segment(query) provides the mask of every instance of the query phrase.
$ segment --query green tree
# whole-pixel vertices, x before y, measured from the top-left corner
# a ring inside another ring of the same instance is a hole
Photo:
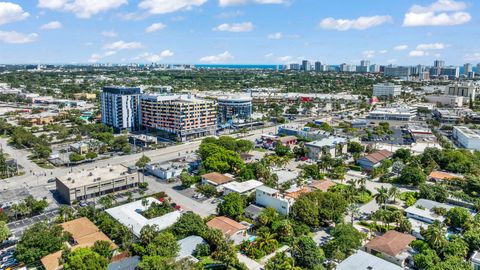
[[[268,261],[264,268],[267,270],[301,270],[301,268],[297,266],[295,266],[295,262],[293,258],[288,256],[285,252],[281,252],[279,253],[278,253]]]
[[[184,188],[188,188],[192,186],[194,184],[198,182],[195,177],[187,173],[189,172],[183,171],[180,175],[179,177],[181,181],[182,185]]]
[[[440,258],[439,257],[434,250],[430,249],[427,249],[413,256],[414,261],[416,268],[417,266],[420,270],[424,270],[431,269],[440,262]]]
[[[404,163],[408,163],[412,157],[412,153],[411,153],[410,149],[401,148],[397,150],[396,150],[393,156],[394,159],[399,159],[403,161]]]
[[[400,178],[400,183],[416,186],[426,182],[426,176],[422,169],[416,166],[408,165],[403,168]]]
[[[347,150],[348,152],[353,154],[356,153],[360,154],[361,153],[364,151],[364,147],[358,142],[353,141],[349,142],[347,146]]]
[[[231,192],[223,197],[223,201],[222,203],[218,205],[218,210],[220,215],[225,215],[232,218],[236,219],[243,215],[245,206],[245,202],[243,198],[240,194],[235,192]]]
[[[466,208],[460,207],[454,207],[449,210],[448,211],[446,216],[447,218],[447,224],[454,227],[461,228],[465,228],[468,223],[470,223],[470,222],[472,218],[469,212]]]
[[[339,224],[333,228],[331,232],[333,239],[328,242],[327,243],[324,248],[326,253],[329,258],[342,259],[348,257],[353,250],[359,248],[362,244],[363,239],[365,238],[365,235],[349,224]]]
[[[102,204],[103,209],[107,209],[113,207],[115,201],[115,197],[112,195],[111,194],[107,194],[99,199],[98,202],[101,206]]]
[[[375,200],[379,205],[384,207],[385,208],[389,197],[389,193],[387,188],[383,186],[379,187],[381,188],[376,188],[377,192],[374,196]]]
[[[188,236],[194,235],[198,235],[203,236],[207,229],[207,227],[202,218],[198,215],[194,213],[189,211],[189,212],[184,213],[172,227],[172,231],[178,239],[182,239]]]
[[[302,236],[295,240],[294,244],[291,250],[292,256],[295,260],[296,264],[307,269],[323,269],[323,267],[321,266],[325,259],[324,251],[318,247],[311,237],[306,236]]]
[[[106,269],[109,262],[108,260],[100,255],[89,248],[77,248],[68,255],[62,269],[69,270],[83,270],[96,269],[100,270],[102,269]]]
[[[150,162],[151,162],[151,160],[148,156],[142,155],[143,156],[139,158],[139,160],[135,163],[135,167],[136,166],[142,170],[142,182],[144,182],[144,178],[146,165]]]
[[[6,240],[11,234],[11,233],[5,221],[0,221],[0,243]]]
[[[95,242],[92,248],[92,252],[93,251],[110,261],[110,260],[112,256],[112,250],[110,242],[103,240],[99,240]]]
[[[37,261],[41,258],[51,253],[61,250],[67,238],[60,226],[53,225],[52,226],[44,222],[40,222],[33,225],[24,232],[17,245],[14,255],[17,260],[24,263],[29,264]]]

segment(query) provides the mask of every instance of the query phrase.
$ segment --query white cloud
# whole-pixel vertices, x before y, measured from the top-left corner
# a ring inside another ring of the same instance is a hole
[[[28,34],[19,33],[14,31],[0,31],[0,42],[15,44],[21,44],[34,42],[38,37],[38,34],[34,33]]]
[[[88,18],[99,13],[118,8],[123,5],[128,4],[128,0],[70,0],[39,0],[38,6],[41,8],[45,8],[49,9],[66,11],[74,13],[77,17],[82,18]]]
[[[174,56],[174,54],[172,51],[168,50],[164,50],[158,54],[145,53],[137,57],[136,58],[136,59],[140,59],[142,58],[149,62],[158,62],[166,58]]]
[[[198,61],[202,62],[214,64],[219,63],[223,63],[228,61],[234,58],[228,51],[223,52],[223,53],[216,55],[205,56],[199,59],[201,60]]]
[[[362,52],[362,54],[364,58],[368,58],[369,59],[374,57],[376,52],[373,50],[366,50]]]
[[[41,26],[40,28],[44,30],[51,30],[58,29],[62,28],[62,23],[58,21],[54,21],[50,22]]]
[[[237,32],[248,32],[252,31],[254,27],[252,23],[250,22],[245,22],[243,23],[235,23],[231,24],[225,23],[213,28],[213,31],[218,31]]]
[[[377,52],[380,54],[385,54],[389,51],[385,50],[381,50]]]
[[[91,55],[88,61],[89,62],[94,63],[98,62],[103,59],[110,56],[115,55],[117,52],[113,50],[108,51],[104,52],[106,53],[100,54],[95,53]]]
[[[102,31],[102,33],[101,34],[106,37],[113,38],[118,36],[118,33],[113,31]]]
[[[431,43],[429,44],[421,44],[417,45],[416,50],[438,50],[445,49],[446,47],[446,45],[442,43]]]
[[[292,56],[280,56],[282,57],[278,57],[277,60],[282,63],[286,64],[291,63],[295,60],[294,59]]]
[[[182,10],[189,10],[196,6],[200,6],[207,2],[207,0],[144,0],[139,3],[139,8],[143,9],[147,9],[149,13],[154,14],[163,14],[170,13]]]
[[[241,11],[237,10],[238,11],[228,12],[223,12],[217,15],[216,18],[221,19],[229,19],[239,17],[244,15],[245,14]]]
[[[392,17],[387,15],[383,16],[376,15],[378,16],[364,17],[360,17],[356,19],[335,19],[331,17],[323,19],[319,24],[319,27],[325,29],[329,29],[341,31],[345,31],[353,29],[358,30],[364,30],[376,26],[393,21]]]
[[[283,38],[283,34],[280,32],[276,32],[278,33],[273,33],[268,35],[267,38],[272,40],[276,40],[281,39]]]
[[[0,25],[2,25],[23,20],[29,16],[30,15],[29,13],[24,11],[22,7],[20,5],[9,2],[0,2]]]
[[[104,49],[115,50],[134,49],[142,48],[143,47],[141,43],[139,42],[126,42],[122,40],[111,43],[107,44],[106,43],[103,47]]]
[[[152,24],[145,29],[145,32],[149,33],[164,29],[166,26],[165,24],[161,23],[154,23]]]
[[[290,2],[291,1],[285,0],[219,0],[219,5],[223,7],[230,6],[248,4],[246,3],[263,4],[286,4]]]
[[[263,56],[268,59],[269,59],[275,56],[274,55],[273,53],[268,53]]]
[[[468,61],[480,62],[480,52],[474,52],[472,53],[466,54],[464,57],[465,60]]]
[[[394,47],[394,50],[399,51],[407,50],[408,49],[408,45],[398,45]]]
[[[412,57],[419,57],[428,56],[429,54],[428,52],[420,50],[413,50],[409,52],[409,56]]]
[[[450,0],[437,0],[437,1],[428,6],[413,5],[405,15],[403,23],[403,26],[434,26],[457,25],[466,23],[471,20],[471,15],[467,12],[463,11],[468,7],[466,3],[460,1]]]

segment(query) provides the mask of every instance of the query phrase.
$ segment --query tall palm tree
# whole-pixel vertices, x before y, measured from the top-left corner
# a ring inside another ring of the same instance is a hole
[[[392,198],[394,203],[396,203],[396,198],[399,196],[400,192],[398,188],[399,187],[393,186],[388,190],[389,199],[390,198]]]
[[[351,221],[352,226],[354,222],[354,219],[360,216],[360,209],[358,205],[353,203],[349,205],[348,204],[347,211],[349,213]]]
[[[387,202],[389,197],[388,193],[388,189],[386,187],[382,186],[380,188],[376,188],[376,189],[378,193],[374,195],[375,201],[381,206],[383,205],[384,208],[386,208],[386,202]]]
[[[360,188],[362,191],[366,190],[366,183],[367,179],[364,177],[359,179],[358,178],[357,182],[360,187]]]
[[[275,238],[276,238],[276,234],[275,233],[271,233],[267,231],[263,231],[265,232],[260,233],[255,241],[259,248],[259,249],[263,250],[267,252],[272,252],[275,248],[277,246],[278,242]]]

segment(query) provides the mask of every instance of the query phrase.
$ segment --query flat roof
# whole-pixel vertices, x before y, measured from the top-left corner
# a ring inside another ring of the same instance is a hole
[[[436,220],[441,221],[445,220],[445,217],[435,214],[432,210],[432,208],[443,208],[447,210],[447,211],[454,207],[454,206],[430,200],[424,199],[418,199],[415,204],[405,209],[405,212],[414,215],[430,219],[431,220]]]
[[[354,270],[352,269],[359,270],[403,270],[403,268],[380,258],[363,251],[357,250],[354,254],[350,256],[339,264],[337,265],[336,270]]]
[[[178,241],[177,242],[180,248],[179,252],[176,258],[177,260],[180,259],[186,258],[192,256],[198,244],[207,243],[202,237],[193,235],[182,239]]]
[[[201,177],[204,179],[217,184],[218,185],[224,184],[229,182],[233,180],[233,178],[224,174],[222,174],[217,172],[213,172],[211,173],[203,174]]]
[[[140,236],[140,232],[143,227],[147,225],[156,225],[159,230],[163,230],[171,226],[179,219],[182,214],[180,211],[174,211],[166,214],[162,216],[151,219],[147,219],[140,213],[147,210],[150,205],[154,202],[160,204],[160,201],[151,197],[146,198],[148,204],[144,206],[141,200],[136,201],[115,207],[105,210],[109,214],[115,219],[123,225],[127,227],[132,230],[134,234],[138,237]]]
[[[280,192],[276,189],[274,189],[264,185],[259,187],[258,187],[255,189],[263,192],[264,192],[268,194],[274,194]]]
[[[122,177],[128,175],[137,175],[134,173],[132,174],[128,173],[128,168],[122,165],[111,165],[109,166],[96,168],[89,170],[74,170],[64,175],[56,177],[59,180],[69,188],[81,187],[87,185],[94,183],[99,180],[94,180],[100,178],[100,181],[109,180]]]
[[[311,146],[320,148],[326,146],[336,146],[337,144],[346,143],[348,139],[340,137],[331,136],[326,138],[325,138],[311,142],[306,143],[305,145],[307,146]]]
[[[247,180],[249,181],[242,182],[238,182],[236,181],[228,183],[223,186],[225,188],[223,189],[228,189],[234,192],[240,193],[244,193],[250,191],[263,185],[263,183],[259,181],[255,180]]]

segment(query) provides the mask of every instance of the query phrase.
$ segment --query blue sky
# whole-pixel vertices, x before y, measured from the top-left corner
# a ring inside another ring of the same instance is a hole
[[[59,0],[0,0],[0,63],[168,63],[186,63],[286,64],[304,59],[330,64],[350,63],[355,64],[362,59],[369,59],[371,63],[388,64],[431,64],[435,58],[445,59],[448,64],[460,65],[467,62],[480,63],[480,3],[473,0],[344,0],[331,1],[323,0]]]

